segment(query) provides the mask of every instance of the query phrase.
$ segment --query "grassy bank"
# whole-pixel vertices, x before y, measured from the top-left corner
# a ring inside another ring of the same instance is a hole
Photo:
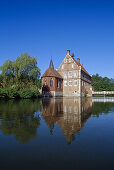
[[[104,97],[104,95],[102,94],[94,94],[93,97]],[[114,94],[105,94],[105,97],[114,97]]]

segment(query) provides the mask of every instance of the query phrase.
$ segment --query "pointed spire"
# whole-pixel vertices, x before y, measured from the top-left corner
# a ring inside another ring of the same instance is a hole
[[[54,69],[53,60],[52,62],[52,57],[51,55],[51,59],[50,63],[49,68]]]

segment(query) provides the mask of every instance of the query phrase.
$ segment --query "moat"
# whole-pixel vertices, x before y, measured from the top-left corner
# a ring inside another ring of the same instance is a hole
[[[1,169],[22,169],[26,170],[31,169],[35,170],[38,169],[55,169],[59,170],[62,169],[81,170],[85,169],[89,170],[114,169],[114,163],[113,165],[114,155],[114,98],[86,98],[88,99],[80,98],[43,98],[45,99],[33,100],[23,100],[15,101],[11,100],[7,101],[0,101],[0,165]]]

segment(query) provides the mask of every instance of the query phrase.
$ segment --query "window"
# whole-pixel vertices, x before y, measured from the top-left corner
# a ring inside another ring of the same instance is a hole
[[[70,121],[72,117],[70,116],[72,115],[69,115],[69,119]]]
[[[75,79],[77,76],[77,72],[75,70],[74,75]]]
[[[57,88],[59,88],[59,79],[57,79]]]
[[[69,76],[71,79],[72,75],[72,72],[69,72]]]
[[[78,113],[77,112],[77,107],[75,105],[74,110],[74,114]]]
[[[65,63],[67,63],[67,59],[65,57],[64,62]]]
[[[53,79],[51,77],[50,82],[50,88],[54,87],[53,86]]]
[[[72,64],[72,68],[74,68],[74,64]]]
[[[69,58],[69,62],[71,62],[71,58]]]
[[[74,122],[78,122],[77,117],[75,117],[74,120]]]
[[[67,106],[65,104],[64,109],[65,114],[67,111]]]
[[[65,114],[64,119],[65,120],[67,120],[67,116]]]
[[[51,105],[50,110],[50,115],[52,115],[53,111],[53,105]]]
[[[45,86],[46,86],[47,79],[46,81],[46,78],[44,82]]]
[[[69,86],[72,86],[72,80],[69,80]]]
[[[67,78],[67,72],[64,72],[64,78]]]
[[[62,69],[64,69],[64,65],[62,65]]]
[[[64,86],[67,86],[67,80],[64,80]]]
[[[77,80],[74,80],[74,86],[78,85],[77,84]]]
[[[62,79],[60,82],[60,88],[62,88]]]
[[[82,80],[82,86],[84,86],[84,82]]]
[[[69,106],[69,113],[72,113],[72,108],[73,107]]]

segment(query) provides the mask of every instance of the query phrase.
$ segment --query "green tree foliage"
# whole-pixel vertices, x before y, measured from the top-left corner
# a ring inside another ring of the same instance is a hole
[[[92,84],[94,91],[114,91],[114,83],[113,79],[110,79],[106,77],[102,77],[98,75],[100,74],[95,74],[97,75],[93,75],[92,78]]]
[[[35,87],[39,88],[41,87],[40,83],[42,83],[39,81],[40,75],[40,70],[37,66],[37,61],[36,57],[32,57],[27,53],[25,53],[20,56],[14,61],[9,60],[4,63],[0,68],[0,70],[3,72],[0,75],[0,87],[4,87],[9,88],[9,87],[16,88],[17,90],[22,87],[32,87],[37,86]]]
[[[26,53],[22,54],[19,58],[18,56],[17,58],[13,63],[13,69],[14,73],[13,73],[15,76],[17,80],[21,80],[21,81],[25,79],[30,80],[35,80],[39,78],[40,76],[40,70],[37,66],[37,61],[35,57],[30,57],[28,53]]]

